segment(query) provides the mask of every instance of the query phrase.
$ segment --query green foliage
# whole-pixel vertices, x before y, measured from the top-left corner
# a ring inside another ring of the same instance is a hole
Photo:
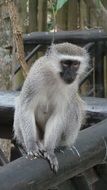
[[[52,19],[51,20],[48,24],[48,30],[55,29],[56,21],[56,17],[57,13],[64,5],[68,0],[51,0],[47,1],[49,2],[50,11],[52,15]]]
[[[57,11],[63,7],[63,5],[69,0],[57,0],[56,8],[56,12]]]
[[[50,2],[53,13],[56,15],[59,9],[61,9],[68,0],[51,0],[48,2]]]
[[[100,0],[96,0],[97,5],[98,9],[100,6]]]

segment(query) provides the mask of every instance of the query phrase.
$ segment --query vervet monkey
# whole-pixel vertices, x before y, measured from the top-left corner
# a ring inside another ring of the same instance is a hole
[[[28,155],[36,156],[42,154],[50,163],[52,170],[57,171],[58,169],[58,162],[54,152],[55,148],[59,146],[65,146],[69,147],[73,145],[76,139],[81,126],[84,115],[84,103],[78,94],[78,88],[81,76],[82,76],[88,65],[89,57],[85,49],[70,43],[61,43],[59,44],[55,44],[51,46],[49,51],[42,57],[37,60],[31,68],[25,81],[20,94],[16,101],[14,119],[14,136],[17,140],[20,143],[24,146]]]

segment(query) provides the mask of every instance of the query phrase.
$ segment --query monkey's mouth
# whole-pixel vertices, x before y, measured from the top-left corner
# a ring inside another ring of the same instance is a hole
[[[60,75],[62,79],[66,84],[70,84],[73,83],[76,77],[77,76],[71,76],[71,74],[69,75],[65,75],[64,73],[60,72]]]
[[[67,84],[70,84],[74,82],[72,81],[76,80],[71,78],[66,78],[65,80],[64,78],[64,82]]]

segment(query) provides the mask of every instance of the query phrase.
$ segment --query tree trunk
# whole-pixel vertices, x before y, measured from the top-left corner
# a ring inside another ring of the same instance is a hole
[[[73,1],[68,1],[68,25],[67,23],[68,27],[68,30],[76,30],[77,28],[78,13],[78,0],[71,0]]]
[[[56,21],[58,30],[67,30],[67,26],[68,12],[68,2],[66,2],[63,7],[59,10],[56,17]]]
[[[95,12],[94,8],[86,8],[89,9],[89,28],[94,28],[99,26],[99,21],[95,16],[94,12]]]
[[[45,0],[42,0],[38,1],[38,31],[47,31],[47,1]]]
[[[17,52],[17,58],[19,63],[22,67],[24,75],[26,76],[28,72],[29,68],[28,70],[28,65],[26,63],[24,53],[25,55],[24,51],[23,38],[22,33],[22,29],[20,25],[19,18],[19,16],[15,5],[13,1],[7,1],[7,6],[9,13],[10,18],[13,32],[13,37],[14,41],[13,46],[15,43],[15,47]]]
[[[5,5],[4,0],[0,0],[0,90],[4,90],[2,91],[8,90],[12,88],[12,79],[11,75],[12,67],[11,48],[10,49],[11,45],[12,38],[11,29],[9,15],[8,16],[7,10]],[[0,147],[6,156],[8,160],[10,159],[10,155],[11,141],[9,140],[4,139],[0,139]]]
[[[27,33],[28,31],[28,22],[27,7],[27,0],[22,0],[18,1],[20,0],[15,0],[15,3],[17,7],[20,19],[20,23],[22,28],[23,33]]]
[[[83,0],[80,0],[80,16],[79,14],[80,22],[80,28],[83,29],[89,25],[89,15],[87,13],[87,9],[89,13],[89,10],[88,10],[86,5]]]
[[[38,10],[37,11],[38,5],[38,0],[30,0],[29,3],[29,32],[33,32],[38,30],[37,20]]]
[[[93,11],[94,16],[98,19],[96,20],[100,20],[102,24],[102,26],[106,32],[107,30],[107,9],[105,8],[101,2],[100,0],[99,2],[99,6],[96,0],[85,0],[83,1],[87,4],[88,8],[94,8],[94,13]]]
[[[18,1],[20,0],[15,0],[15,3],[17,7],[19,18],[20,16],[20,24],[22,29],[22,33],[28,33],[28,20],[27,5],[27,1],[29,0],[24,0]],[[14,75],[15,70],[17,66],[16,66],[18,61],[17,60],[15,51],[15,47],[12,48],[14,48],[13,53],[13,57],[12,72],[12,77],[13,75],[12,80],[13,78],[12,83],[12,89],[15,90],[19,89],[20,87],[21,86],[22,86],[24,80],[23,73],[22,69],[20,70]]]

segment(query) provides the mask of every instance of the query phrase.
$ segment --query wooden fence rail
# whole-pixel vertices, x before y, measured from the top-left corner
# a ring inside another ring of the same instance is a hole
[[[60,43],[68,41],[69,42],[80,44],[84,44],[90,42],[96,42],[104,40],[105,42],[105,38],[107,41],[107,33],[105,32],[101,29],[89,29],[91,30],[86,30],[72,31],[68,31],[56,32],[55,34],[55,38],[54,42],[56,43]],[[38,45],[36,44],[50,45],[52,41],[53,35],[53,33],[49,32],[32,32],[34,33],[26,34],[22,37],[24,37],[24,42],[25,46],[30,45]]]
[[[50,169],[49,165],[46,161],[42,159],[30,160],[25,157],[22,157],[0,168],[0,190],[36,190],[42,190],[51,188],[56,186],[78,174],[87,170],[98,164],[105,163],[107,158],[107,119],[99,123],[94,126],[81,131],[75,144],[73,149],[71,150],[65,150],[64,153],[56,153],[58,158],[59,164],[59,170],[57,174],[54,174]]]

